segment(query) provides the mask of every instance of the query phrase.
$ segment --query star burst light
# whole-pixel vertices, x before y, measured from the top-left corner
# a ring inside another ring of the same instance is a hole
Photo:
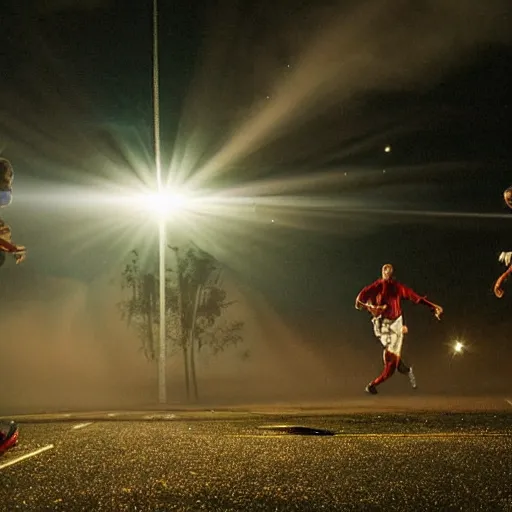
[[[156,193],[141,194],[137,196],[138,201],[140,206],[154,216],[158,220],[166,220],[173,216],[182,214],[185,211],[192,206],[192,198],[184,192],[176,191],[164,190]]]
[[[457,341],[454,343],[453,349],[454,353],[459,354],[463,352],[464,348],[463,342]]]

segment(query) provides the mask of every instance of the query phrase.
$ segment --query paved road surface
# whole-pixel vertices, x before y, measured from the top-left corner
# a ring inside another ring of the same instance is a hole
[[[409,410],[369,412],[349,412],[335,408],[244,411],[175,411],[127,413],[97,413],[20,417],[20,445],[0,458],[0,511],[13,511],[253,511],[324,510],[328,511],[419,510],[512,511],[512,406],[503,401],[504,407],[494,407],[472,412],[459,412]],[[280,427],[293,425],[326,429],[334,435],[296,435]]]

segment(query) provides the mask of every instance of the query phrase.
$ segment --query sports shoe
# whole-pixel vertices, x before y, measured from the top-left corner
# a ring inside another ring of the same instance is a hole
[[[411,385],[413,389],[417,389],[417,385],[415,376],[412,367],[410,367],[410,369],[408,373],[409,380]]]
[[[0,422],[0,455],[17,444],[19,432],[17,424],[12,421],[7,424],[4,422]]]
[[[370,394],[374,394],[374,395],[378,393],[376,387],[370,383],[366,386],[365,391],[366,392]]]

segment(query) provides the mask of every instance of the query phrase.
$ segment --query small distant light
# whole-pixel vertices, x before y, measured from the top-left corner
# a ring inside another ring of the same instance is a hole
[[[391,151],[391,147],[392,146],[388,145],[384,148],[384,150],[386,153],[390,153]]]
[[[271,223],[274,223],[276,221],[273,219],[271,219]]]
[[[386,173],[386,169],[382,169],[384,170],[381,172]]]
[[[457,353],[459,353],[463,351],[464,346],[461,342],[457,341],[454,346],[454,351]]]

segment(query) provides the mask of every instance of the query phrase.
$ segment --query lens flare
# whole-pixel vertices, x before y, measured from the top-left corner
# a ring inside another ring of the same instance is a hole
[[[161,191],[163,192],[148,194],[142,194],[138,196],[138,201],[140,207],[156,217],[157,220],[168,219],[175,215],[182,213],[191,206],[191,199],[187,194],[179,192]]]

